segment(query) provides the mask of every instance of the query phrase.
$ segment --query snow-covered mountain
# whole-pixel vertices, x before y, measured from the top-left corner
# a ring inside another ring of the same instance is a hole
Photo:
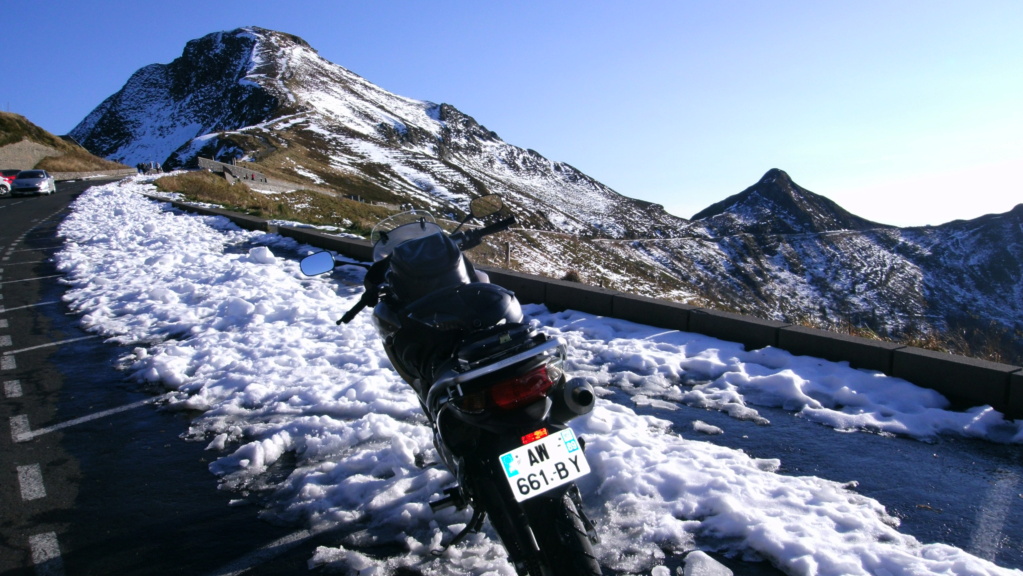
[[[530,224],[564,231],[598,233],[615,237],[638,236],[675,228],[679,222],[658,206],[624,197],[572,167],[509,144],[453,106],[409,99],[387,92],[346,69],[321,58],[313,48],[295,36],[253,27],[212,34],[188,43],[181,57],[167,65],[153,64],[136,72],[119,92],[108,98],[70,133],[94,153],[132,165],[155,160],[167,166],[190,165],[198,155],[222,160],[256,159],[301,180],[311,178],[370,198],[415,203],[445,210],[485,191],[505,194]]]
[[[93,153],[131,165],[156,160],[167,166],[189,166],[199,155],[220,160],[253,160],[263,172],[331,187],[345,194],[450,212],[482,192],[502,193],[526,228],[572,234],[524,234],[513,252],[515,268],[554,277],[576,270],[584,280],[622,290],[745,312],[763,317],[827,327],[865,327],[891,337],[954,332],[961,352],[990,346],[1006,362],[1023,360],[1023,205],[1008,213],[931,227],[903,229],[870,222],[795,184],[783,170],[771,169],[758,183],[686,220],[666,213],[661,206],[621,195],[570,166],[500,140],[498,135],[455,107],[398,96],[321,57],[304,40],[288,34],[253,27],[212,34],[188,43],[180,59],[142,68],[70,133]]]
[[[883,334],[926,339],[936,331],[955,338],[958,351],[1000,350],[991,357],[1013,363],[1023,360],[1023,211],[1023,204],[1007,213],[927,227],[901,228],[874,223],[851,214],[833,202],[796,185],[784,171],[772,169],[755,185],[697,214],[691,224],[698,225],[709,240],[667,240],[634,244],[651,258],[675,269],[678,275],[717,297],[716,304],[762,317],[839,329],[866,327]]]

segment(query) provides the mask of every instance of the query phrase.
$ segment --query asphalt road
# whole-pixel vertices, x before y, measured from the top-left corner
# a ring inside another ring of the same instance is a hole
[[[179,436],[187,429],[189,415],[159,410],[155,392],[143,390],[114,367],[124,350],[84,331],[61,299],[65,289],[50,257],[61,244],[55,233],[72,199],[94,182],[58,183],[58,193],[48,197],[0,198],[0,453],[0,575],[118,575],[185,574],[192,575],[305,573],[315,545],[327,543],[296,528],[271,525],[257,518],[257,507],[228,505],[238,495],[218,491],[215,477],[209,471],[204,445],[182,441]]]

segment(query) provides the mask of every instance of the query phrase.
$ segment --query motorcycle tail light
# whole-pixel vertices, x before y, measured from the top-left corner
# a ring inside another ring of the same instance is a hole
[[[542,365],[526,373],[498,383],[490,388],[491,398],[497,407],[508,410],[533,403],[545,397],[554,384],[554,380],[548,372],[547,365]]]

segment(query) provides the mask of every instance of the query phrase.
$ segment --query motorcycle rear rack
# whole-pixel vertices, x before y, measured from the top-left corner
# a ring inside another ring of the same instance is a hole
[[[480,378],[521,362],[536,357],[549,357],[559,353],[564,346],[564,342],[559,338],[553,338],[532,348],[490,364],[462,373],[456,374],[437,380],[430,389],[427,396],[427,405],[433,407],[465,396],[461,384]]]

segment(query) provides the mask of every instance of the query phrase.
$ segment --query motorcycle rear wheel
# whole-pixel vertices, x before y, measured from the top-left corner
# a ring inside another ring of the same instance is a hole
[[[569,493],[565,491],[555,499],[538,498],[524,502],[523,507],[538,545],[545,560],[547,571],[541,571],[536,576],[601,576],[602,572],[593,550],[591,542],[581,515]]]
[[[515,502],[507,486],[499,488],[498,477],[479,474],[474,493],[488,514],[491,524],[497,532],[519,576],[601,576],[602,572],[596,558],[580,512],[569,492],[574,486],[560,490],[552,496],[542,496],[520,503]]]

